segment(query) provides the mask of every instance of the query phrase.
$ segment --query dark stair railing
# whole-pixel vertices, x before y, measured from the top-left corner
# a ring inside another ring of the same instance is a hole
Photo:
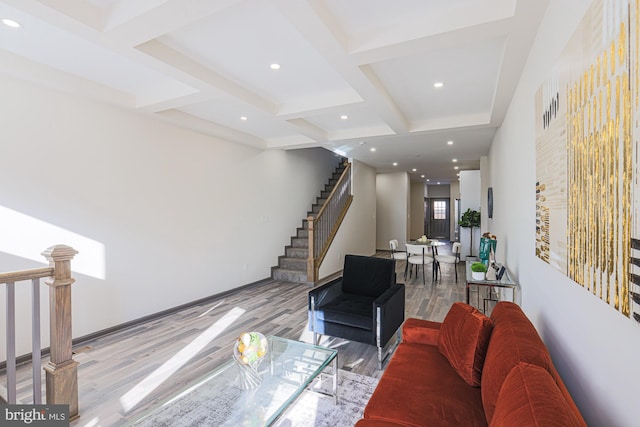
[[[308,247],[307,270],[307,278],[308,282],[312,283],[318,280],[319,269],[334,238],[345,216],[352,201],[351,163],[346,163],[346,167],[334,187],[327,199],[317,214],[308,216]]]

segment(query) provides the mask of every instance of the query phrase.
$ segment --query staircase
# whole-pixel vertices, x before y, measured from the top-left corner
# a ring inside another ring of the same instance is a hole
[[[342,161],[335,170],[313,205],[311,209],[302,221],[302,226],[297,228],[296,235],[291,237],[291,244],[285,247],[285,254],[278,257],[278,266],[272,267],[271,277],[275,280],[299,283],[307,283],[308,235],[308,216],[315,216],[320,210],[335,186],[346,167],[345,161]]]

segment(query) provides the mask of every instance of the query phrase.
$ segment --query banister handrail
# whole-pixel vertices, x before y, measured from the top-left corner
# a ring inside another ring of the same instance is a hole
[[[0,273],[0,284],[3,284],[36,279],[42,278],[49,277],[53,276],[54,270],[52,267],[45,267],[41,268],[16,271],[12,272]]]
[[[78,403],[77,362],[73,360],[71,321],[71,286],[75,281],[71,274],[71,261],[78,252],[67,245],[57,245],[49,248],[41,254],[49,261],[49,267],[3,273],[0,273],[0,285],[5,284],[7,291],[6,309],[7,323],[6,339],[7,343],[7,403],[12,404],[16,403],[15,304],[15,282],[32,281],[32,359],[34,404],[41,404],[41,380],[40,315],[40,279],[48,277],[45,283],[49,288],[50,344],[49,360],[44,367],[46,378],[46,403],[50,405],[55,404],[69,404],[69,419],[72,420],[78,417]]]
[[[307,270],[307,282],[315,282],[318,280],[319,268],[323,261],[343,219],[352,201],[353,197],[351,193],[351,164],[347,162],[345,168],[335,184],[329,195],[317,214],[308,216],[307,220],[308,224],[308,247]],[[328,216],[327,220],[324,216]]]
[[[334,197],[334,195],[342,182],[348,177],[350,173],[351,163],[347,163],[347,165],[332,190],[327,198],[327,202],[325,202],[313,219],[316,220],[321,217],[329,204],[328,201]]]

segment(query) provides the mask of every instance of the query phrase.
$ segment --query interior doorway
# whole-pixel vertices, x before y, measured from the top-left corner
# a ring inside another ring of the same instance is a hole
[[[426,200],[425,207],[425,228],[426,234],[429,238],[450,240],[450,199],[446,198],[430,198]]]

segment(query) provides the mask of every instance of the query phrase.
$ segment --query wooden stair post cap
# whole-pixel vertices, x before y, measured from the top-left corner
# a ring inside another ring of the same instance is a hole
[[[42,254],[46,258],[50,261],[62,261],[71,260],[79,252],[69,246],[65,245],[55,245],[46,249]]]

